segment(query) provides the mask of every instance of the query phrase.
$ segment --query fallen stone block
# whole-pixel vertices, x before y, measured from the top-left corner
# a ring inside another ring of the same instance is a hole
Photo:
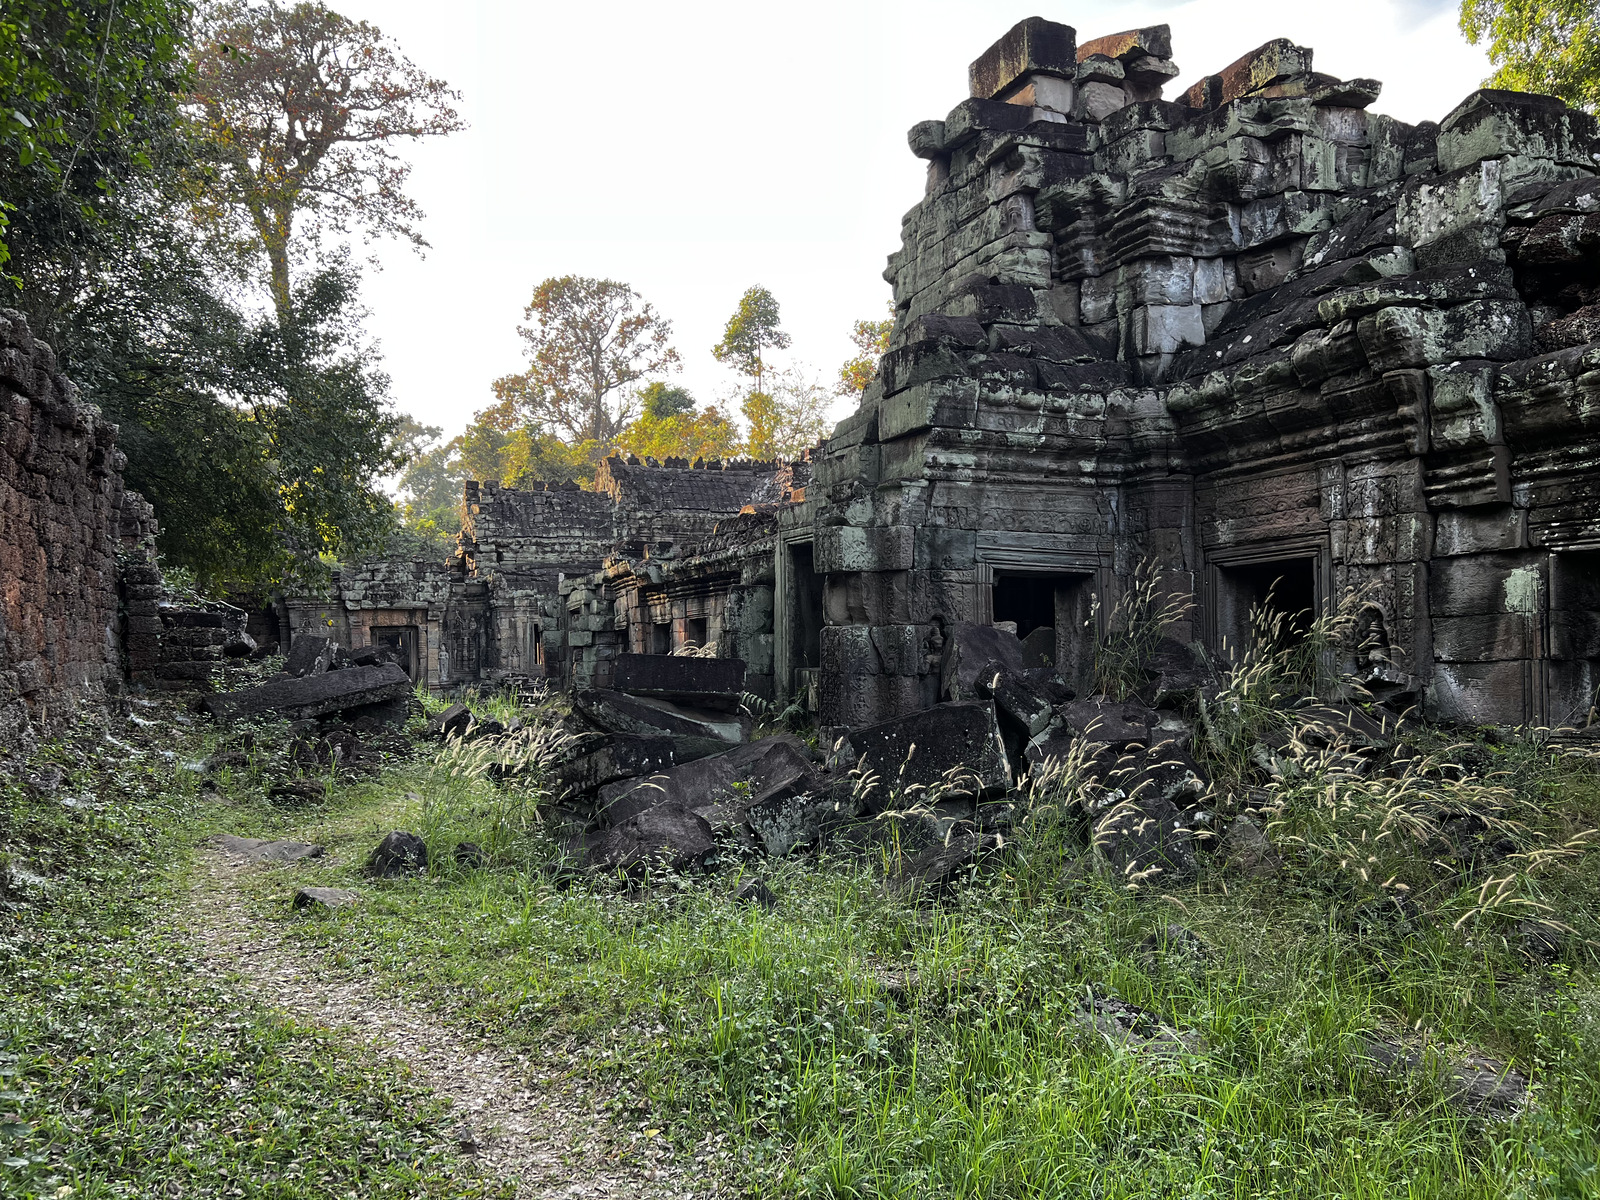
[[[1390,747],[1399,739],[1401,720],[1393,715],[1369,712],[1353,705],[1343,704],[1316,704],[1296,709],[1292,713],[1300,740],[1313,747],[1327,747],[1339,743],[1360,748],[1381,749]]]
[[[630,780],[670,768],[675,764],[674,741],[671,737],[644,737],[628,734],[591,735],[576,755],[556,765],[553,773],[564,797],[587,794],[618,781]]]
[[[848,737],[862,768],[876,772],[879,787],[871,800],[880,806],[898,791],[906,791],[903,800],[909,804],[925,797],[931,789],[948,796],[1001,794],[1010,788],[1011,778],[1005,747],[1000,734],[991,702],[960,702],[943,704],[900,718],[852,731]]]
[[[1154,798],[1146,800],[1124,800],[1116,804],[1093,824],[1093,843],[1115,882],[1131,886],[1164,887],[1190,879],[1197,869],[1193,833],[1184,823],[1177,808],[1170,801]]]
[[[669,701],[633,696],[612,690],[577,691],[573,697],[574,707],[595,726],[608,732],[630,734],[642,737],[670,737],[674,739],[676,760],[682,762],[717,752],[728,745],[748,742],[751,731],[750,718],[673,704]]]
[[[270,840],[239,837],[232,835],[219,835],[217,843],[223,851],[234,857],[248,861],[269,862],[289,862],[319,858],[324,854],[324,848],[318,845],[285,840]]]
[[[736,712],[744,689],[746,666],[742,660],[729,658],[709,658],[668,655],[621,654],[615,660],[613,686],[615,690],[639,697],[661,699],[696,707],[727,712]]]
[[[1100,695],[1071,702],[1061,708],[1061,715],[1067,729],[1077,736],[1116,747],[1150,744],[1153,740],[1152,729],[1161,721],[1158,714],[1136,701],[1112,701]]]
[[[941,693],[953,701],[980,698],[978,678],[994,663],[1022,677],[1030,665],[1025,647],[1015,634],[992,626],[961,622],[951,626],[947,636],[941,670]]]
[[[653,866],[682,871],[703,865],[715,849],[712,828],[705,818],[678,803],[667,803],[648,808],[605,832],[588,850],[588,864],[595,869],[634,872]]]
[[[225,657],[232,658],[250,658],[258,651],[258,646],[254,639],[247,633],[240,632],[232,636],[223,644],[222,652]]]
[[[284,674],[298,678],[320,674],[347,664],[348,656],[343,647],[329,638],[307,635],[293,637],[289,654],[284,665]]]
[[[473,717],[471,710],[464,704],[456,702],[429,720],[429,732],[431,736],[448,738],[464,736],[472,723]]]
[[[1282,868],[1281,859],[1264,830],[1249,816],[1239,816],[1230,823],[1221,840],[1219,850],[1223,864],[1230,869],[1248,877],[1269,878],[1278,874]]]
[[[279,679],[247,689],[202,697],[196,704],[196,709],[224,722],[266,713],[306,719],[409,697],[413,685],[401,668],[393,663],[377,667],[357,667],[298,678]]]
[[[1156,1014],[1115,997],[1089,994],[1075,1020],[1083,1027],[1101,1036],[1109,1043],[1132,1051],[1167,1056],[1196,1052],[1201,1048],[1201,1037],[1196,1031],[1181,1031],[1161,1020]]]
[[[951,838],[947,841],[927,847],[905,863],[893,883],[894,889],[900,893],[930,898],[946,895],[973,876],[986,858],[999,850],[999,840],[992,835],[970,833]]]
[[[1193,804],[1204,796],[1209,780],[1207,772],[1187,753],[1171,744],[1163,744],[1145,749],[1132,750],[1124,754],[1120,762],[1121,777],[1116,785],[1135,801],[1158,800],[1182,809]]]
[[[366,869],[369,874],[381,877],[392,877],[427,868],[428,852],[426,842],[417,835],[402,831],[394,831],[386,835],[368,857]]]
[[[1206,689],[1214,689],[1217,685],[1216,673],[1206,661],[1202,659],[1193,645],[1168,637],[1162,637],[1144,667],[1146,682],[1139,690],[1141,698],[1153,709],[1172,707],[1186,707],[1194,704]]]
[[[801,742],[786,734],[763,739],[643,777],[613,782],[600,788],[597,800],[601,815],[612,824],[620,824],[646,809],[667,803],[676,803],[704,815],[718,805],[741,813],[749,806],[816,788],[819,780]]]
[[[738,903],[759,906],[770,911],[777,907],[778,899],[765,880],[759,877],[754,877],[744,882],[735,892],[733,898]]]
[[[353,891],[342,889],[318,887],[306,887],[298,890],[293,899],[293,907],[298,910],[307,910],[330,911],[359,903],[359,894]]]
[[[1021,674],[1013,671],[998,662],[992,661],[979,672],[976,680],[978,693],[993,700],[998,715],[1014,727],[1015,731],[1024,738],[1034,738],[1047,728],[1053,715],[1053,704]]]
[[[743,822],[759,840],[768,857],[781,857],[799,847],[813,844],[831,830],[860,815],[860,809],[853,792],[836,784],[832,789],[812,791],[776,789],[743,808]]]

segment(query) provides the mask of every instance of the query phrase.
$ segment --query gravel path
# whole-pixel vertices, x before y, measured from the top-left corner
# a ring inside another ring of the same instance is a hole
[[[450,1102],[457,1117],[455,1136],[462,1152],[474,1157],[483,1175],[515,1183],[517,1197],[630,1198],[641,1200],[701,1200],[726,1194],[703,1167],[718,1156],[712,1147],[697,1148],[693,1163],[674,1159],[670,1145],[653,1130],[622,1130],[603,1112],[605,1093],[583,1080],[564,1076],[570,1065],[558,1060],[537,1061],[502,1049],[474,1044],[439,1021],[437,1015],[376,991],[364,980],[338,976],[254,914],[233,883],[242,872],[274,868],[242,859],[219,848],[198,855],[186,926],[202,952],[203,968],[241,975],[253,997],[305,1022],[347,1032],[385,1057],[402,1059],[421,1083]]]

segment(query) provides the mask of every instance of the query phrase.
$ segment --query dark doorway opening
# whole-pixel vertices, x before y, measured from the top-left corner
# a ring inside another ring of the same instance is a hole
[[[1091,575],[1084,573],[996,572],[992,592],[992,619],[996,622],[1015,622],[1019,638],[1024,642],[1024,658],[1029,666],[1054,668],[1070,683],[1078,687],[1092,662],[1093,634],[1086,628],[1093,596]]]
[[[1315,557],[1302,557],[1218,568],[1217,630],[1226,652],[1236,659],[1252,644],[1255,634],[1252,624],[1252,612],[1259,610],[1269,617],[1282,617],[1276,628],[1281,642],[1292,642],[1305,638],[1320,608]]]
[[[373,627],[370,632],[372,646],[386,650],[394,661],[404,669],[409,678],[415,680],[418,676],[418,632],[416,626],[398,627]]]
[[[1056,590],[1060,579],[1052,575],[1016,575],[996,573],[993,594],[993,618],[996,623],[1009,621],[1016,623],[1018,636],[1025,639],[1036,630],[1056,624]]]
[[[820,666],[820,647],[823,618],[823,577],[814,570],[813,545],[809,542],[790,546],[789,560],[792,602],[790,669],[814,668]]]
[[[1551,559],[1548,611],[1548,698],[1543,723],[1582,726],[1600,723],[1600,552],[1556,552]]]
[[[657,622],[651,626],[651,641],[649,652],[656,655],[668,655],[671,651],[671,622]]]
[[[708,620],[704,617],[690,617],[685,620],[684,629],[684,647],[702,648],[706,645],[708,634]]]

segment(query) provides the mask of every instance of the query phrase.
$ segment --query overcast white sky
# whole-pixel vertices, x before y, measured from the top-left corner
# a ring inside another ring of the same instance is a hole
[[[415,166],[409,189],[428,214],[422,229],[432,245],[423,259],[397,242],[371,247],[384,269],[370,272],[365,295],[399,408],[454,435],[491,399],[490,381],[524,366],[516,325],[537,281],[568,273],[625,280],[671,320],[685,367],[678,378],[704,404],[727,393],[735,378],[708,353],[744,289],[759,282],[775,293],[794,344],[789,356],[831,376],[851,352],[848,331],[856,318],[884,316],[890,293],[881,277],[885,256],[899,246],[899,219],[921,196],[925,166],[906,149],[905,131],[920,119],[941,118],[967,95],[966,65],[1015,22],[1034,14],[1074,25],[1081,40],[1156,22],[1170,23],[1180,76],[1169,97],[1271,38],[1285,36],[1316,50],[1316,68],[1343,77],[1378,77],[1385,88],[1374,109],[1411,122],[1442,117],[1489,72],[1484,53],[1460,38],[1451,0],[1342,0],[1320,3],[1255,0],[1052,4],[1029,0],[813,0],[806,4],[454,0],[328,0],[344,14],[376,23],[415,61],[459,90],[467,131],[403,148]]]

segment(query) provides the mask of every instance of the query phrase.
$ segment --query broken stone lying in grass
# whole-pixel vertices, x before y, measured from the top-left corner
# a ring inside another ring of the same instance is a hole
[[[201,697],[196,703],[196,709],[224,722],[257,715],[269,714],[304,719],[351,711],[408,699],[412,691],[411,681],[400,667],[393,663],[380,666],[355,667],[298,678],[279,679],[238,691]]]
[[[848,741],[862,771],[871,771],[876,778],[876,788],[870,800],[877,807],[903,807],[936,798],[999,796],[1011,787],[1011,770],[991,702],[959,702],[942,704],[905,717],[850,731]]]
[[[368,857],[365,870],[372,875],[382,877],[394,877],[426,869],[429,861],[427,845],[421,837],[405,831],[392,831],[376,846]]]
[[[297,910],[329,911],[350,906],[359,902],[359,894],[352,890],[320,887],[304,887],[297,890],[292,901],[293,907]]]
[[[241,837],[223,834],[216,839],[217,845],[226,853],[246,861],[275,862],[283,863],[318,858],[324,854],[324,848],[319,845],[288,840],[269,840]]]
[[[728,745],[748,742],[752,725],[748,717],[678,705],[667,701],[627,695],[616,691],[598,690],[574,693],[573,708],[600,730],[646,738],[667,737],[673,740],[676,761],[683,762],[725,750]]]

